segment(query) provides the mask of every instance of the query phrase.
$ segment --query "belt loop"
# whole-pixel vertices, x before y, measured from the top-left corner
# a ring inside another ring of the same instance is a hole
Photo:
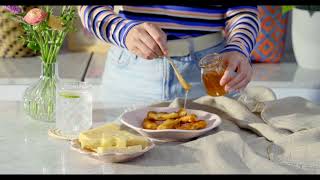
[[[188,46],[190,54],[194,52],[194,44],[192,40],[190,39],[192,38],[187,38],[188,44]]]
[[[195,46],[194,48],[195,45],[193,40],[192,42],[192,36],[191,38],[187,38],[189,49],[190,54],[188,55],[192,58],[190,59],[194,59],[194,56],[195,52],[194,54],[195,50]]]

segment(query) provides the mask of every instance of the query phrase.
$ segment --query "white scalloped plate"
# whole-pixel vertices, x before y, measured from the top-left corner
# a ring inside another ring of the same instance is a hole
[[[76,151],[80,153],[84,154],[95,159],[100,160],[106,162],[111,162],[115,163],[126,162],[138,157],[149,151],[155,147],[155,144],[151,141],[149,141],[149,146],[146,147],[141,151],[130,153],[111,152],[110,152],[103,154],[99,154],[95,152],[86,149],[82,149],[79,141],[77,140],[79,139],[75,139],[71,141],[71,148]]]
[[[175,112],[179,110],[179,108],[163,107],[147,107],[145,108],[137,109],[126,113],[122,115],[121,121],[123,124],[135,130],[141,134],[148,137],[153,141],[165,142],[180,141],[184,141],[190,139],[195,138],[204,134],[210,131],[215,128],[221,124],[221,119],[218,115],[211,113],[199,110],[187,109],[188,114],[192,113],[197,115],[199,119],[205,120],[207,123],[207,127],[203,129],[197,130],[188,130],[172,129],[156,130],[142,129],[142,123],[144,119],[149,111],[164,112]]]

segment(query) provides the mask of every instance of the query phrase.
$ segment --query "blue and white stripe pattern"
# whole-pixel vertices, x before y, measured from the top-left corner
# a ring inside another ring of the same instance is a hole
[[[109,42],[121,47],[126,48],[125,39],[128,32],[133,27],[144,22],[149,22],[158,25],[167,35],[167,39],[179,39],[189,37],[194,37],[224,30],[227,42],[225,47],[221,52],[237,51],[249,57],[256,43],[256,39],[260,30],[260,23],[258,10],[256,6],[195,6],[191,7],[183,6],[161,5],[141,5],[139,6],[121,6],[119,14],[115,14],[113,6],[80,6],[78,10],[82,23],[87,30],[103,41]]]

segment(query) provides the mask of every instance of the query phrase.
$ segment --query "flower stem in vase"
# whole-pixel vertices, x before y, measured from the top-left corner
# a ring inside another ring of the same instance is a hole
[[[55,105],[56,89],[56,85],[58,78],[57,73],[57,64],[42,63],[42,72],[39,80],[34,84],[27,89],[24,96],[24,106],[25,110],[29,116],[33,119],[38,120],[50,122],[55,122]]]
[[[7,6],[6,8],[11,14],[10,16],[20,23],[25,33],[22,39],[30,49],[41,54],[41,75],[39,80],[26,89],[23,100],[25,112],[33,119],[52,122],[55,121],[55,111],[56,89],[56,85],[58,78],[58,73],[56,59],[67,33],[74,30],[74,22],[76,11],[74,6],[64,6],[61,11],[60,15],[54,15],[52,7],[47,6],[44,8],[38,7],[27,10],[25,10],[19,6]]]

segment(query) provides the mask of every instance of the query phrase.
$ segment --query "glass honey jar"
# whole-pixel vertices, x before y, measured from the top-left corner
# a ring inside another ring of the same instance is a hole
[[[201,69],[201,79],[205,89],[208,95],[213,96],[223,96],[228,93],[224,89],[225,87],[220,85],[220,81],[225,71],[227,66],[223,62],[221,57],[219,54],[215,53],[216,54],[211,54],[206,56],[200,60],[199,65]]]

